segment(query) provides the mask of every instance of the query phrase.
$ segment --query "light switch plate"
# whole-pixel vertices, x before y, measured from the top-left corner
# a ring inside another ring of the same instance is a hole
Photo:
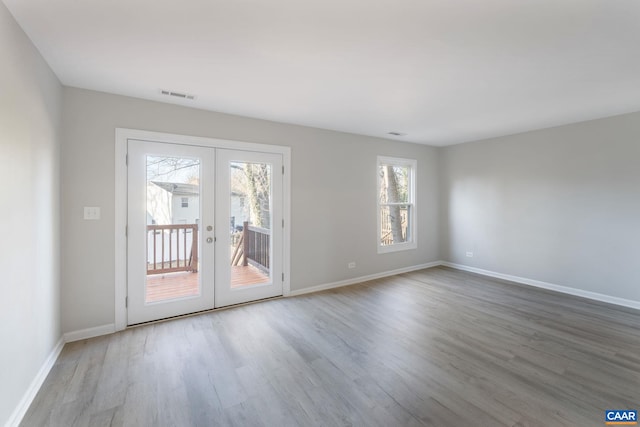
[[[101,216],[100,207],[84,207],[84,219],[87,220],[99,220]]]

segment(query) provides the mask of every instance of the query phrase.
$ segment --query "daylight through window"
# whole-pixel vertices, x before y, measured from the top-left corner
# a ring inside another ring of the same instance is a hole
[[[416,160],[384,157],[378,157],[378,181],[377,185],[378,191],[378,253],[416,248],[415,223],[415,174],[417,161]]]

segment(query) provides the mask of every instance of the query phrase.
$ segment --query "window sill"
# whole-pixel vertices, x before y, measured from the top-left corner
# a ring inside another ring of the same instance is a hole
[[[385,246],[378,245],[377,252],[378,254],[382,254],[409,250],[413,250],[417,248],[417,242],[409,242],[407,243],[402,243]]]

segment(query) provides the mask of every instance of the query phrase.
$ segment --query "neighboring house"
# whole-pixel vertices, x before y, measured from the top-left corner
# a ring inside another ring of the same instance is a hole
[[[199,196],[199,186],[196,184],[150,181],[147,186],[147,225],[198,224],[200,215]],[[147,236],[147,263],[153,263],[155,257],[155,263],[170,262],[169,268],[178,266],[170,264],[178,259],[182,262],[186,262],[185,256],[190,257],[192,253],[192,241],[193,237],[191,229],[180,229],[149,232]],[[170,247],[174,249],[173,252],[168,251]]]
[[[147,186],[147,225],[156,224],[160,225],[175,224],[199,224],[200,213],[199,198],[199,186],[195,184],[152,181]],[[231,191],[230,228],[241,226],[244,221],[249,219],[249,212],[245,194],[237,191]]]
[[[199,224],[200,220],[199,188],[197,184],[151,181],[147,184],[147,225],[192,224]],[[185,253],[184,246],[188,249],[186,253],[191,254],[192,236],[191,230],[176,230],[170,233],[158,231],[147,235],[148,242],[147,247],[147,262],[152,263],[154,259],[156,263],[174,260],[167,249],[164,253],[157,248],[170,247],[179,249],[172,254],[182,260],[181,255]],[[241,226],[244,220],[249,219],[248,206],[245,202],[246,196],[233,190],[231,194],[230,230],[235,230],[237,226]]]
[[[171,224],[195,224],[199,222],[200,209],[199,202],[199,186],[195,184],[151,181],[147,187],[147,223],[164,225]]]
[[[235,228],[242,225],[244,221],[248,221],[250,216],[248,206],[246,203],[246,195],[232,190],[231,195],[231,200],[230,225],[232,229],[237,229]]]

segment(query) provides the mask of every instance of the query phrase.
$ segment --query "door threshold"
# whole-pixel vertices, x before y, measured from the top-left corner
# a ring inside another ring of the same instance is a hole
[[[245,306],[268,301],[282,299],[285,297],[280,295],[278,296],[270,297],[246,302],[229,305],[227,306],[209,309],[199,311],[165,318],[138,323],[126,326],[125,330],[148,325],[156,324],[178,319],[192,317],[204,314],[217,312],[229,309]]]

